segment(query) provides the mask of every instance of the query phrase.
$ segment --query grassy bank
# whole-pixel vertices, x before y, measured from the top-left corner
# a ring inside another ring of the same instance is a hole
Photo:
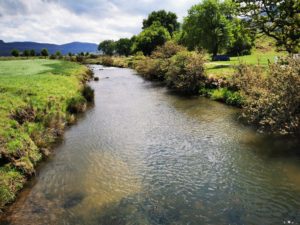
[[[0,61],[0,171],[0,209],[15,198],[16,194],[22,187],[28,177],[35,173],[35,167],[40,160],[48,155],[51,147],[55,140],[62,135],[66,124],[74,122],[74,113],[84,111],[87,101],[91,97],[84,98],[83,93],[88,93],[85,95],[91,95],[92,91],[84,85],[91,75],[87,67],[75,63],[64,61],[41,59],[30,59],[26,60],[8,60]]]
[[[256,126],[259,131],[264,132],[283,135],[296,134],[300,133],[300,106],[299,95],[300,91],[299,66],[299,58],[286,56],[288,54],[281,52],[275,52],[275,47],[269,41],[263,42],[262,40],[253,50],[251,55],[236,57],[231,57],[231,61],[225,61],[214,62],[210,61],[210,57],[202,52],[188,51],[184,47],[172,42],[168,42],[164,45],[158,48],[149,56],[137,55],[129,57],[101,57],[97,59],[92,59],[91,63],[98,63],[106,66],[129,67],[135,69],[142,76],[146,79],[160,81],[173,90],[183,94],[196,95],[198,94],[206,96],[214,100],[223,102],[227,104],[242,107],[240,118],[247,123]]]

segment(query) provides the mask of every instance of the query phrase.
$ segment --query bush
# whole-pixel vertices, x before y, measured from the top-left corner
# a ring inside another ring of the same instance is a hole
[[[155,51],[152,53],[151,57],[153,58],[157,58],[166,59],[170,58],[178,53],[178,52],[187,50],[186,48],[182,46],[177,44],[173,41],[168,41],[162,46],[157,47]]]
[[[52,54],[51,55],[49,58],[52,59],[56,59],[56,55]]]
[[[126,58],[122,57],[114,57],[113,60],[113,66],[121,68],[127,68],[128,66],[128,60]]]
[[[229,105],[240,106],[243,104],[243,99],[239,92],[234,92],[225,88],[218,88],[220,89],[211,90],[210,94],[209,92],[210,97],[214,100],[223,102]]]
[[[239,92],[233,92],[229,90],[227,90],[227,92],[225,94],[225,103],[229,105],[238,106],[242,106],[244,103],[244,98],[242,96]]]
[[[288,58],[270,66],[267,76],[263,73],[261,69],[257,67],[253,67],[244,65],[240,66],[234,77],[233,82],[236,88],[240,89],[242,94],[246,100],[242,116],[248,123],[256,124],[261,131],[283,134],[291,133],[299,131],[300,123],[300,64],[299,59]]]
[[[106,56],[104,57],[102,57],[101,62],[102,65],[105,66],[113,66],[114,65],[114,61],[112,57]]]
[[[98,57],[98,56],[94,54],[90,54],[89,57],[89,58],[93,59],[97,59]]]
[[[136,68],[135,68],[139,74],[140,74],[145,78],[149,80],[157,80],[162,81],[165,79],[165,75],[167,70],[168,65],[168,61],[167,60],[153,59],[148,57],[144,59],[137,62]]]
[[[84,60],[84,56],[78,55],[76,57],[76,62],[78,62],[82,63]]]
[[[170,59],[170,64],[168,68],[168,72],[166,74],[166,79],[167,85],[177,91],[182,92],[188,94],[194,94],[199,92],[200,87],[204,87],[206,77],[204,73],[204,58],[201,54],[194,52],[183,51],[178,53]]]

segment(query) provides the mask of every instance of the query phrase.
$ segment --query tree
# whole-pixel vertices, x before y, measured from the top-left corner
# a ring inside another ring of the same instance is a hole
[[[247,26],[245,25],[246,21],[236,18],[234,18],[232,22],[232,32],[233,38],[231,43],[229,47],[228,45],[227,52],[228,54],[234,56],[248,55],[251,54],[251,48],[253,47],[256,34],[256,32],[251,29]]]
[[[260,32],[276,40],[276,44],[281,50],[285,50],[290,53],[299,51],[300,47],[300,0],[265,0],[251,1],[233,0],[237,3],[240,13],[244,16],[249,19],[250,24],[254,27]]]
[[[62,55],[63,54],[59,51],[56,51],[55,56],[57,57],[61,57]]]
[[[135,52],[141,51],[146,55],[150,55],[155,48],[162,45],[167,41],[171,39],[170,35],[167,29],[162,26],[159,22],[155,22],[149,27],[142,31],[136,38],[133,48]]]
[[[32,49],[30,51],[30,56],[35,56],[36,54],[35,55],[35,51],[36,50]]]
[[[205,0],[199,4],[194,6],[189,10],[188,15],[184,20],[183,29],[183,43],[190,49],[200,48],[201,49],[206,49],[215,56],[221,50],[225,48],[230,44],[232,36],[231,29],[230,19],[231,19],[230,11],[230,7],[226,7],[228,2],[221,2],[218,0]]]
[[[18,57],[20,55],[19,50],[15,49],[14,48],[11,52],[11,55],[15,57]]]
[[[45,48],[41,50],[41,55],[45,57],[49,56],[49,53],[47,49]]]
[[[122,38],[116,42],[115,48],[116,52],[120,55],[124,55],[126,56],[130,55],[131,51],[132,43],[131,39],[126,38]]]
[[[28,50],[24,50],[23,55],[27,57],[31,56],[30,55],[30,51]]]
[[[99,52],[100,50],[106,55],[112,56],[114,54],[115,48],[115,42],[112,40],[104,40],[106,41],[102,41],[99,45],[98,48]]]
[[[155,22],[160,22],[160,24],[168,30],[171,36],[172,36],[175,31],[179,30],[180,26],[180,25],[177,20],[177,16],[175,13],[171,12],[166,12],[165,10],[161,10],[159,11],[154,11],[150,14],[149,15],[147,19],[143,20],[143,29],[145,29],[149,27]]]

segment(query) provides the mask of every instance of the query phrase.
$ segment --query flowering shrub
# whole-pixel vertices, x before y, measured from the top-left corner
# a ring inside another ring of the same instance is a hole
[[[246,100],[242,115],[242,117],[248,122],[257,125],[261,131],[283,134],[292,133],[299,131],[300,123],[300,60],[298,59],[287,58],[275,64],[271,64],[268,71],[268,74],[264,74],[262,70],[258,67],[254,67],[243,65],[238,68],[238,70],[233,79],[233,85],[238,89],[239,89]]]

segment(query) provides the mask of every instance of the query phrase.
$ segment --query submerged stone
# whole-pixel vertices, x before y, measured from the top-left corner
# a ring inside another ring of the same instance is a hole
[[[73,208],[74,207],[82,202],[85,197],[86,196],[82,193],[77,193],[73,194],[69,196],[67,196],[62,206],[65,209]]]

